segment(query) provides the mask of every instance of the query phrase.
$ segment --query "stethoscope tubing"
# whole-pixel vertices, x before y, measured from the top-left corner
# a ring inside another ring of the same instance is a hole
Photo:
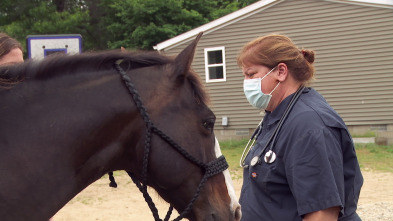
[[[271,144],[269,150],[272,151],[281,127],[289,114],[293,108],[294,105],[297,101],[302,93],[304,89],[303,85],[298,88],[298,89],[285,110],[283,115],[280,120],[272,135],[270,136],[268,141],[264,147],[261,150],[255,157],[254,156],[252,161],[254,161],[251,166],[253,166],[260,162],[260,158],[261,156],[265,151],[271,142]],[[247,157],[251,149],[258,137],[261,132],[262,128],[262,120],[259,124],[257,128],[254,132],[243,151],[240,161],[240,166],[244,168],[248,168],[248,165],[245,165],[245,160]],[[269,162],[272,155],[269,155],[267,161],[268,162]],[[249,147],[249,143],[252,141],[251,145]]]

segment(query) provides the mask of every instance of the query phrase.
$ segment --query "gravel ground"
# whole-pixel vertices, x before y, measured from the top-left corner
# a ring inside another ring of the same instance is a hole
[[[364,178],[364,184],[361,192],[357,211],[359,215],[363,221],[393,221],[393,173],[384,173],[368,171],[362,171]]]
[[[127,175],[123,175],[115,177],[119,185],[117,189],[109,188],[107,179],[101,179],[92,184],[79,194],[54,216],[54,221],[116,221],[120,220],[141,221],[139,220],[148,221],[153,220],[152,215],[141,194]],[[363,221],[393,221],[393,173],[385,173],[369,171],[363,171],[364,183],[361,193],[358,206],[358,213]],[[163,218],[168,208],[168,204],[162,200],[151,190],[149,190],[153,199],[157,206],[161,218]],[[239,196],[241,185],[241,180],[234,180],[234,184],[235,190]],[[177,215],[175,212],[170,219],[174,219]]]
[[[364,221],[377,221],[375,220],[382,221],[393,221],[393,203],[389,202],[377,202],[375,203],[371,203],[359,205],[357,210],[359,215],[362,219]]]

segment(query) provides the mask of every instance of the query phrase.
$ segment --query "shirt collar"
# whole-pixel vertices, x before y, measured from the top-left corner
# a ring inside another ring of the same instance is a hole
[[[280,120],[284,113],[292,98],[295,94],[297,92],[294,92],[283,100],[276,108],[273,112],[267,111],[265,111],[265,113],[264,122],[266,118],[266,121],[267,125],[269,126],[275,123]],[[307,93],[310,91],[310,88],[305,87],[302,93],[302,94]]]

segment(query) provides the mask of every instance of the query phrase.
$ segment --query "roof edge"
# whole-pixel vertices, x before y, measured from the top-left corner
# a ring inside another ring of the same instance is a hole
[[[271,3],[283,1],[284,0],[261,0],[243,8],[210,22],[198,27],[184,33],[162,42],[157,44],[152,48],[159,51],[168,48],[180,42],[195,36],[201,32],[205,32],[217,28],[217,27],[254,11],[259,10],[264,7],[271,4]],[[340,3],[355,4],[367,6],[381,7],[385,8],[389,8],[393,9],[393,0],[325,0],[327,1]]]
[[[327,1],[343,3],[354,4],[366,6],[372,6],[376,7],[389,8],[393,9],[393,1],[391,0],[325,0]]]
[[[206,32],[206,31],[230,21],[246,14],[259,9],[273,2],[277,1],[279,0],[261,0],[243,8],[222,17],[217,19],[184,33],[167,40],[157,44],[156,46],[153,46],[154,49],[159,51],[179,42],[185,40],[194,36],[201,32]]]

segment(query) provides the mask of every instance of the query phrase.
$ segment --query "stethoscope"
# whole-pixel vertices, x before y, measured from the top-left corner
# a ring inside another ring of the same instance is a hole
[[[272,164],[276,159],[276,155],[273,151],[273,148],[282,125],[293,108],[294,105],[297,101],[304,89],[304,86],[300,86],[291,99],[280,120],[273,133],[266,144],[252,159],[250,163],[251,166],[255,166],[257,164],[261,162],[260,158],[267,148],[269,147],[269,151],[267,151],[263,159],[264,159],[265,163]],[[250,167],[247,165],[245,165],[245,160],[262,130],[262,119],[261,121],[249,140],[244,149],[240,161],[240,166],[244,168]]]

